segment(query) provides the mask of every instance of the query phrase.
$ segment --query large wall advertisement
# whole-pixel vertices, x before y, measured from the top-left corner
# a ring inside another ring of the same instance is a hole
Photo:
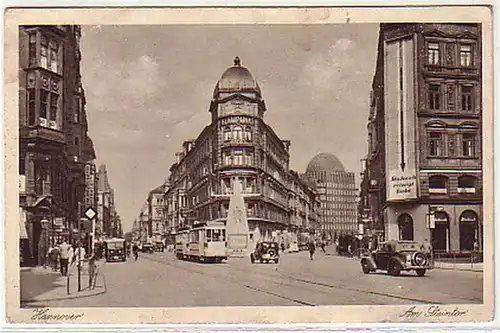
[[[414,53],[414,39],[407,38],[394,41],[386,42],[385,49],[385,73],[384,77],[385,95],[385,119],[386,165],[387,175],[386,179],[387,201],[394,201],[415,199],[418,195],[418,186],[416,165],[415,118]]]

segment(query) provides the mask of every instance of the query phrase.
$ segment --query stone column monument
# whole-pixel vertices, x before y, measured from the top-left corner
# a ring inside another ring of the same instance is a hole
[[[233,181],[233,193],[230,198],[226,225],[226,229],[228,241],[227,249],[229,257],[239,257],[246,256],[249,239],[249,229],[247,217],[247,213],[242,192],[242,185],[240,181]]]

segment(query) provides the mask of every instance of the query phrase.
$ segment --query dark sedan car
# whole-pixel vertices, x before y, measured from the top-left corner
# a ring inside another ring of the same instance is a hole
[[[279,246],[277,242],[271,242],[261,241],[263,242],[258,242],[254,251],[250,256],[250,259],[252,263],[258,262],[262,263],[266,263],[270,262],[279,263]]]
[[[379,270],[383,270],[394,276],[399,276],[402,271],[408,271],[415,270],[418,276],[424,276],[426,271],[433,268],[433,262],[431,254],[426,251],[423,245],[417,242],[411,241],[393,240],[388,242],[380,243],[377,250],[362,256],[361,263],[362,271],[366,274]]]

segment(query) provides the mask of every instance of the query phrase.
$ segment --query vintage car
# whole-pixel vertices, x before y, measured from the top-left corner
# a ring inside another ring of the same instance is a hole
[[[125,239],[117,238],[111,238],[113,239],[108,239],[104,240],[105,256],[107,262],[116,261],[126,261],[126,243]]]
[[[154,251],[157,252],[164,252],[165,248],[164,242],[160,241],[156,241],[154,244]]]
[[[142,245],[142,252],[145,253],[152,253],[154,252],[154,248],[152,243],[147,242]]]
[[[299,252],[299,246],[297,242],[293,242],[289,245],[288,252],[291,253],[295,253]]]
[[[300,251],[308,251],[309,247],[309,243],[304,241],[298,244],[299,250]]]
[[[252,264],[256,262],[262,263],[266,263],[270,262],[279,263],[279,246],[277,242],[260,241],[256,245],[254,252],[250,254],[250,259]]]
[[[374,251],[368,254],[363,255],[361,259],[361,265],[362,271],[366,274],[379,270],[383,270],[394,276],[399,276],[402,271],[408,271],[415,270],[418,276],[424,276],[426,271],[433,268],[433,264],[432,255],[424,248],[423,244],[413,241],[392,240],[387,242],[379,243],[378,248]]]

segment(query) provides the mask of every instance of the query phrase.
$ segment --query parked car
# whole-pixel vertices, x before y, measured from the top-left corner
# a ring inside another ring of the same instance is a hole
[[[266,263],[270,262],[279,263],[279,246],[277,242],[273,242],[261,241],[256,244],[256,247],[253,253],[251,253],[250,258],[252,264],[257,262],[262,263],[262,262]]]
[[[142,252],[145,253],[153,253],[154,251],[153,245],[150,243],[144,243],[142,246]]]
[[[165,248],[165,247],[164,243],[160,241],[156,241],[154,245],[154,251],[159,252],[164,252]]]
[[[297,245],[299,246],[299,251],[308,251],[309,247],[309,243],[307,242],[301,242]]]
[[[421,243],[412,241],[392,240],[387,242],[379,243],[378,248],[374,251],[368,254],[364,254],[361,259],[361,265],[362,271],[366,274],[379,270],[383,270],[394,276],[399,276],[402,271],[408,271],[415,270],[418,276],[424,276],[427,270],[433,269],[433,260],[431,254],[426,251]]]
[[[298,242],[292,242],[289,247],[288,252],[291,253],[295,253],[299,252],[299,247],[297,243]]]

